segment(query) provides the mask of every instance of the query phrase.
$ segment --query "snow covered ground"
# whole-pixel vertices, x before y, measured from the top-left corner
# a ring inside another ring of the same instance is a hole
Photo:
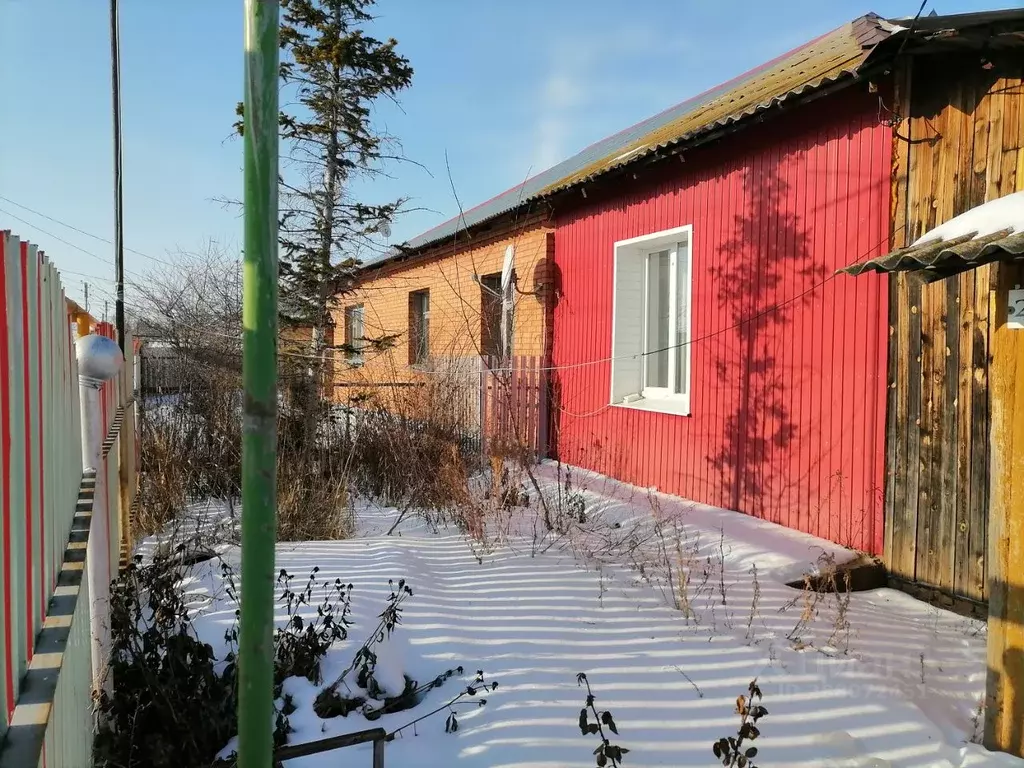
[[[360,509],[360,537],[346,541],[278,545],[277,564],[303,581],[315,565],[321,578],[353,583],[353,627],[349,640],[328,653],[323,676],[329,681],[346,667],[383,608],[391,580],[406,579],[412,588],[399,628],[381,651],[381,665],[396,684],[404,674],[422,682],[460,664],[466,672],[429,693],[419,707],[370,723],[359,714],[322,721],[311,708],[317,690],[303,679],[289,679],[284,687],[297,704],[290,744],[378,726],[391,730],[445,703],[480,670],[500,685],[484,707],[459,707],[459,731],[445,734],[445,713],[424,721],[386,745],[386,766],[438,766],[542,768],[594,765],[595,736],[582,737],[577,722],[585,698],[575,675],[586,672],[600,708],[612,710],[620,734],[615,743],[629,749],[624,766],[713,766],[712,742],[736,732],[735,701],[757,676],[769,714],[760,722],[759,767],[1024,766],[1024,761],[989,753],[973,743],[984,684],[985,625],[928,606],[892,589],[851,594],[847,606],[834,594],[815,602],[810,627],[798,627],[806,600],[783,582],[811,568],[823,551],[843,560],[849,554],[823,541],[743,516],[646,493],[590,475],[574,480],[602,493],[586,492],[586,521],[562,538],[535,536],[536,503],[486,544],[470,543],[454,529],[434,531],[413,515],[391,536],[384,535],[398,513],[390,509]],[[199,609],[198,632],[218,649],[235,607],[225,598],[217,564],[197,565],[189,585]],[[288,768],[370,765],[369,744],[291,761]],[[688,566],[690,614],[674,607],[680,593],[667,585],[668,569]],[[555,471],[549,464],[540,471],[546,498],[553,498]],[[237,564],[237,549],[227,546],[223,558]],[[213,509],[196,510],[208,520]]]

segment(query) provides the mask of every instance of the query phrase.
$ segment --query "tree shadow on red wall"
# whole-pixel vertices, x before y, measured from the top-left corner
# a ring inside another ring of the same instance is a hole
[[[712,363],[719,379],[711,385],[726,390],[711,398],[724,412],[724,436],[717,451],[707,459],[718,480],[718,496],[724,506],[785,524],[783,501],[803,478],[793,476],[788,455],[797,439],[799,426],[792,413],[792,402],[800,386],[794,364],[784,362],[786,348],[794,344],[792,323],[794,314],[813,299],[811,295],[793,298],[824,276],[824,266],[814,262],[809,233],[797,215],[786,209],[793,196],[790,185],[780,174],[780,156],[773,156],[770,161],[747,166],[742,175],[746,199],[743,211],[735,216],[732,236],[718,247],[718,263],[711,270],[721,314],[730,322],[720,338],[708,339]]]

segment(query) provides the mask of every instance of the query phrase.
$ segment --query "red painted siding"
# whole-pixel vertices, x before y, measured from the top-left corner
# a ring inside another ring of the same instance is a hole
[[[554,253],[561,290],[555,312],[553,349],[555,450],[561,459],[632,483],[750,514],[873,553],[882,548],[887,306],[885,277],[831,277],[837,268],[886,250],[888,244],[891,129],[879,123],[877,97],[852,88],[693,152],[651,180],[621,181],[613,194],[592,190],[588,202],[558,217]],[[693,247],[691,416],[678,416],[609,405],[614,241],[693,224]]]
[[[15,639],[12,630],[15,599],[14,595],[16,574],[12,559],[12,499],[13,493],[9,491],[11,480],[11,389],[9,337],[7,302],[7,270],[6,239],[0,230],[0,471],[4,490],[0,502],[0,514],[2,518],[2,552],[3,562],[0,567],[4,569],[3,612],[2,616],[4,640],[3,676],[6,725],[15,707],[14,674]]]

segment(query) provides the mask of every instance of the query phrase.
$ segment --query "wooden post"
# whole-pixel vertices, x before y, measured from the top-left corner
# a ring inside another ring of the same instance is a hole
[[[990,416],[991,456],[988,550],[989,609],[987,649],[988,668],[985,715],[985,744],[987,748],[1024,757],[1024,386],[1020,400],[1016,400],[1016,384],[1024,381],[1024,330],[1009,329],[1006,324],[1008,291],[1019,285],[1024,287],[1024,269],[1017,265],[999,264],[993,268],[994,295],[990,296],[991,312]]]
[[[481,355],[480,362],[480,435],[481,454],[485,457],[488,453],[487,427],[488,425],[488,399],[489,373],[489,358]]]
[[[550,452],[549,439],[549,423],[550,417],[549,406],[550,384],[549,357],[545,356],[541,358],[541,369],[538,381],[538,460],[547,458]]]

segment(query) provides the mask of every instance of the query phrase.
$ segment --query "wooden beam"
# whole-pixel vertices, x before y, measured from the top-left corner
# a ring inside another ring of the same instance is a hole
[[[1024,268],[1016,265],[999,264],[995,266],[994,291],[991,304],[990,429],[991,455],[989,520],[989,564],[988,670],[985,715],[985,744],[987,748],[1024,757],[1024,386],[1017,401],[1016,384],[1024,381],[1024,330],[1011,330],[1006,324],[1008,291],[1018,285],[1024,285]]]

